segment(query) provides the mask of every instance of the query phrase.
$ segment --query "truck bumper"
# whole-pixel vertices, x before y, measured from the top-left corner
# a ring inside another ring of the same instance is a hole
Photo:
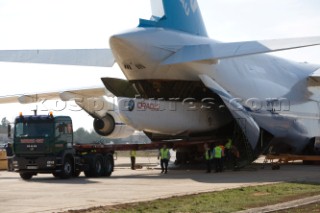
[[[61,168],[61,162],[58,161],[56,157],[45,156],[41,157],[18,157],[16,156],[13,160],[13,164],[14,170],[18,172],[22,171],[40,173],[47,173],[59,171]]]

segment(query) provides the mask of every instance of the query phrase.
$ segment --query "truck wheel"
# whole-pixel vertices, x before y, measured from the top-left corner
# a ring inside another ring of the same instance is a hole
[[[93,172],[92,170],[93,177],[98,177],[102,176],[103,170],[103,159],[102,155],[98,154],[100,155],[96,155],[93,159]]]
[[[31,173],[19,173],[21,178],[24,180],[30,180],[32,178],[33,174]]]
[[[73,172],[73,168],[72,161],[70,158],[65,158],[62,168],[62,170],[60,174],[60,178],[65,179],[67,179],[71,177]]]
[[[114,168],[113,156],[112,155],[108,155],[104,157],[104,171],[103,176],[109,177],[112,173]]]
[[[102,176],[103,172],[103,158],[101,154],[97,154],[90,157],[89,169],[88,171],[84,171],[86,177],[98,177]]]

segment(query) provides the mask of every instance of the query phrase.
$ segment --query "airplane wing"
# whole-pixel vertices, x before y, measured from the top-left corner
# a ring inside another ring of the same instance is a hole
[[[255,148],[258,142],[260,134],[260,129],[258,125],[251,116],[245,108],[240,104],[224,89],[216,82],[213,79],[206,75],[199,75],[200,78],[206,87],[220,96],[223,101],[230,111],[232,115],[235,119],[248,139],[249,143],[250,143],[252,148]]]
[[[107,67],[112,67],[115,61],[110,49],[52,49],[50,50],[0,50],[0,61],[5,62],[10,62],[33,63],[49,64],[70,65],[88,66]]]
[[[280,39],[273,40],[253,41],[226,43],[209,44],[189,45],[183,46],[182,48],[162,62],[162,65],[166,65],[175,64],[198,61],[215,60],[231,58],[257,54],[274,52],[311,46],[320,45],[320,37],[306,37],[304,38]]]
[[[56,100],[60,99],[63,101],[69,101],[74,100],[78,98],[87,98],[98,97],[106,95],[110,96],[113,95],[109,92],[103,87],[95,87],[97,88],[78,89],[70,90],[66,90],[62,92],[52,92],[33,94],[19,94],[8,96],[0,96],[0,104],[9,103],[17,103],[26,104],[35,103],[46,100]]]

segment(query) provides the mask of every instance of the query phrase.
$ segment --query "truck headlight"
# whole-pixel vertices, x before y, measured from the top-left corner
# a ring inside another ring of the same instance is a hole
[[[47,161],[47,167],[54,167],[55,163],[55,161]]]

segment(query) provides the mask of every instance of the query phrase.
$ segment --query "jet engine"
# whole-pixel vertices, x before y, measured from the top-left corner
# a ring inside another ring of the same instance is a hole
[[[93,125],[94,129],[99,135],[108,137],[109,138],[124,138],[128,137],[134,133],[134,129],[121,122],[119,115],[115,112],[111,112],[106,114],[103,118],[94,118]]]
[[[72,93],[71,95],[66,93],[64,96],[69,95],[66,99],[65,97],[64,100],[70,100],[71,97],[78,106],[79,106],[94,118],[93,125],[94,129],[99,135],[108,137],[109,138],[124,138],[128,137],[133,134],[135,130],[132,127],[128,126],[121,121],[117,102],[114,97],[101,96],[97,97],[89,97],[89,98],[82,96],[77,96],[75,97]]]

